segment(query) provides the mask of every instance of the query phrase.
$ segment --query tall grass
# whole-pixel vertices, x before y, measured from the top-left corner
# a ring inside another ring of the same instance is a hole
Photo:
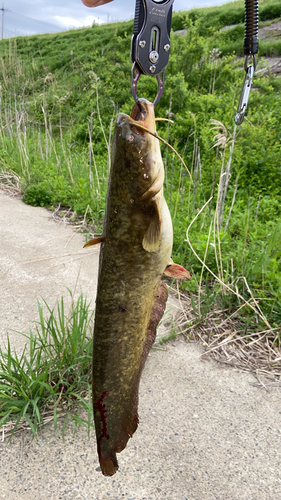
[[[92,345],[92,326],[93,314],[88,303],[82,294],[75,302],[71,294],[71,305],[69,311],[65,311],[64,297],[59,301],[54,309],[50,308],[46,302],[42,304],[38,303],[39,319],[35,324],[35,331],[30,331],[29,335],[22,334],[27,338],[27,343],[22,353],[13,352],[8,337],[6,348],[0,348],[0,425],[4,435],[12,435],[23,428],[26,421],[36,438],[38,429],[47,421],[53,420],[56,431],[58,418],[63,416],[64,420],[62,429],[63,435],[69,417],[76,429],[77,425],[81,425],[87,428],[89,432],[92,426],[92,412],[90,400],[91,361]],[[86,419],[80,414],[82,409],[86,411],[88,415]]]
[[[165,193],[173,219],[174,231],[173,257],[176,262],[191,267],[196,280],[183,286],[192,293],[199,283],[203,284],[212,279],[184,239],[186,228],[210,197],[210,203],[192,225],[189,234],[195,251],[221,281],[235,280],[235,289],[250,298],[243,276],[258,300],[263,301],[269,323],[280,323],[281,311],[280,250],[274,251],[269,243],[273,237],[278,242],[281,216],[280,151],[280,83],[278,77],[256,75],[244,124],[239,129],[234,127],[234,119],[244,74],[241,63],[232,57],[236,44],[243,48],[243,28],[220,32],[221,24],[233,23],[230,13],[245,8],[240,2],[225,6],[176,14],[189,29],[186,38],[172,35],[173,48],[166,74],[164,94],[156,108],[157,117],[173,117],[174,124],[158,121],[159,135],[168,139],[184,159],[192,175],[192,182],[177,157],[173,157],[165,146],[161,146],[165,167]],[[8,42],[3,40],[0,61],[0,167],[5,173],[13,171],[20,180],[24,199],[28,204],[52,207],[56,204],[93,219],[97,230],[102,227],[111,153],[112,130],[118,109],[130,114],[133,102],[130,92],[129,78],[131,66],[129,59],[131,22],[55,35],[21,38]],[[139,94],[153,101],[156,89],[155,79],[143,77],[139,82]],[[229,300],[228,308],[241,307],[237,296]],[[224,58],[221,53],[228,44],[232,54]]]
[[[0,168],[7,170],[14,170],[20,175],[24,194],[24,200],[31,205],[51,205],[60,204],[67,207],[71,206],[79,215],[85,213],[88,205],[93,206],[97,214],[103,209],[110,166],[112,126],[115,121],[112,117],[108,140],[106,137],[98,102],[98,88],[96,84],[97,108],[95,112],[99,115],[100,123],[106,143],[107,153],[99,156],[97,162],[95,156],[95,145],[91,134],[89,147],[90,151],[89,157],[86,149],[73,141],[72,134],[68,126],[64,125],[62,118],[63,108],[67,97],[59,97],[56,93],[57,89],[55,76],[49,72],[43,80],[43,93],[31,100],[30,95],[38,93],[38,73],[36,63],[30,66],[23,64],[17,52],[17,44],[10,41],[9,46],[9,52],[3,55],[0,60],[2,71],[3,84],[0,88],[0,147],[1,153]],[[37,120],[32,118],[36,112]]]

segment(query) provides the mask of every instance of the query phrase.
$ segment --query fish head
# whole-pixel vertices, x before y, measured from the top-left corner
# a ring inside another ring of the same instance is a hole
[[[120,187],[126,197],[134,202],[138,202],[143,203],[150,200],[161,191],[163,185],[164,175],[164,169],[160,149],[159,140],[154,136],[156,129],[154,109],[154,105],[145,99],[140,99],[133,107],[130,117],[123,113],[118,114],[115,131],[115,137],[113,143],[113,153],[114,163],[120,183]],[[152,134],[138,127],[138,124],[148,129]]]

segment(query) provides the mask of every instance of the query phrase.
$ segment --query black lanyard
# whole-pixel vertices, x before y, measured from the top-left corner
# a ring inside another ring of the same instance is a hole
[[[235,119],[235,124],[240,125],[243,121],[247,106],[253,78],[254,72],[256,68],[256,60],[255,56],[258,51],[258,47],[259,43],[258,38],[258,0],[245,0],[245,28],[244,49],[245,61],[244,66],[246,73],[239,103]]]

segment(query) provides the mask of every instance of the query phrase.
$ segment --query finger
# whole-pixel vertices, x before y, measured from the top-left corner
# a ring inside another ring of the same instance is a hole
[[[114,0],[82,0],[83,3],[88,7],[97,7],[108,3]]]

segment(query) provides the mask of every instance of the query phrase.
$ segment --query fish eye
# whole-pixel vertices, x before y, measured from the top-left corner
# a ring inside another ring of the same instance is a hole
[[[126,137],[127,141],[132,143],[133,142],[135,137],[134,136],[134,135],[129,133]]]

